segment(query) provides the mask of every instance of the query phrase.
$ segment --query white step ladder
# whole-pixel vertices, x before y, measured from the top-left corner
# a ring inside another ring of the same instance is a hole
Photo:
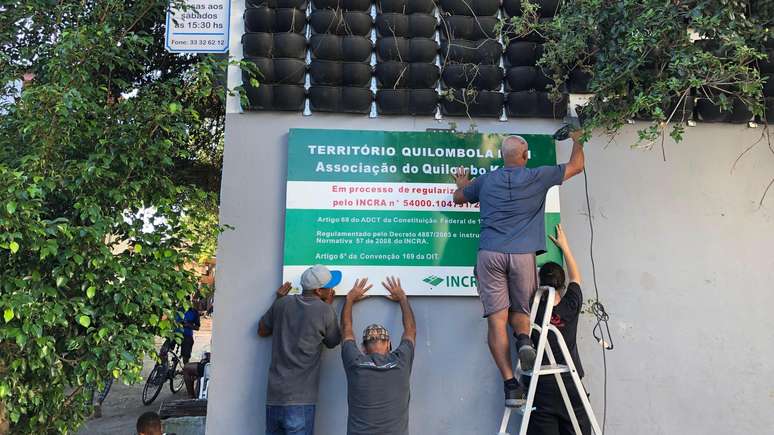
[[[556,290],[551,287],[540,287],[534,294],[530,316],[531,328],[540,332],[536,353],[535,367],[532,372],[521,372],[531,377],[525,405],[515,411],[522,413],[522,418],[519,435],[526,435],[533,406],[537,386],[540,376],[554,375],[576,435],[582,435],[575,412],[567,392],[562,373],[570,373],[595,435],[603,435],[601,431],[569,351],[561,333],[556,327],[549,323],[552,316]],[[558,343],[566,364],[557,365],[554,355],[548,340],[549,331],[554,334]],[[507,428],[513,408],[505,407],[498,435],[508,435]],[[546,306],[540,325],[535,323],[541,298],[547,293]],[[542,365],[544,353],[548,358],[550,365]]]

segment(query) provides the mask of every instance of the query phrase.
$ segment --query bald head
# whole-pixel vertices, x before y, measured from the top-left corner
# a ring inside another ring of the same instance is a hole
[[[504,139],[501,145],[501,153],[506,167],[507,166],[525,166],[528,158],[528,144],[526,140],[520,136],[513,135]]]

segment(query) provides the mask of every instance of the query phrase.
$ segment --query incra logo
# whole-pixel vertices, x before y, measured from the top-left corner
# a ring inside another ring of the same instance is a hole
[[[442,282],[445,287],[462,287],[467,288],[476,287],[477,283],[475,277],[471,275],[448,275],[445,277],[440,277],[435,275],[431,275],[424,278],[422,281],[434,287],[440,286]]]

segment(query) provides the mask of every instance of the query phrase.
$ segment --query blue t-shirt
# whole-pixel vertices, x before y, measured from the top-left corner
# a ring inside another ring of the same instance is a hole
[[[198,312],[194,309],[190,307],[180,318],[180,313],[176,314],[176,321],[180,323],[189,323],[200,327],[200,318]],[[194,336],[194,329],[190,327],[183,327],[181,328],[177,328],[175,332],[181,332],[185,336]]]
[[[544,212],[547,191],[552,187],[561,184],[564,178],[565,164],[551,166],[543,166],[535,168],[517,167],[504,167],[475,178],[463,191],[465,199],[471,203],[480,202],[481,227],[479,249],[505,253],[541,253],[545,251],[545,227]]]

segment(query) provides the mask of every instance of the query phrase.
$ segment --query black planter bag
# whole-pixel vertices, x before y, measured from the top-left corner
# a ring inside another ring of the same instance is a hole
[[[538,5],[538,12],[541,17],[553,17],[559,10],[561,2],[560,0],[534,0],[532,1]],[[523,11],[521,6],[522,2],[521,0],[503,0],[503,9],[506,15],[510,17],[517,16],[521,16]]]
[[[449,64],[444,67],[442,75],[444,85],[449,88],[471,88],[479,90],[487,90],[496,91],[501,88],[503,77],[503,70],[499,66],[493,65],[457,64]]]
[[[463,39],[475,41],[485,39],[497,39],[498,35],[496,33],[495,28],[498,22],[497,17],[477,17],[455,15],[443,17],[439,29],[446,39]]]
[[[765,98],[765,110],[763,119],[770,123],[774,122],[774,97],[768,97],[770,98]]]
[[[774,73],[774,49],[766,49],[767,58],[763,60],[758,61],[759,70],[763,73]]]
[[[312,86],[336,86],[359,87],[369,87],[371,80],[371,66],[365,63],[353,62],[343,62],[320,60],[313,60],[310,65],[310,82]]]
[[[305,81],[306,65],[304,61],[299,59],[257,58],[246,58],[243,60],[253,63],[258,69],[260,73],[256,78],[261,85],[266,84],[274,84],[303,85]],[[250,77],[246,71],[242,71],[243,82],[248,82]]]
[[[306,26],[306,16],[304,11],[292,8],[275,9],[263,7],[257,8],[246,8],[244,15],[245,31],[252,32],[281,33],[287,32],[304,33]]]
[[[704,97],[699,97],[696,102],[696,113],[699,121],[711,123],[719,122],[732,123],[745,123],[751,121],[753,117],[752,113],[746,106],[741,99],[734,97],[730,97],[731,101],[731,106],[728,111],[722,109],[716,98],[711,99]]]
[[[540,68],[528,66],[511,67],[506,74],[506,82],[508,90],[515,91],[535,90],[540,91],[544,91],[555,82]]]
[[[269,57],[305,59],[306,55],[307,42],[305,36],[295,33],[267,33],[252,32],[243,34],[242,38],[244,57]]]
[[[428,38],[411,38],[389,37],[378,39],[376,45],[377,60],[380,62],[389,61],[434,63],[438,50],[438,45],[435,40]]]
[[[366,114],[370,113],[373,94],[368,88],[344,87],[314,86],[309,89],[310,105],[311,111],[326,112],[349,113],[359,113]]]
[[[351,11],[369,12],[371,5],[371,0],[312,0],[312,4],[315,9],[327,9]]]
[[[376,98],[377,111],[381,115],[429,116],[434,115],[437,109],[438,95],[435,90],[429,89],[387,89],[377,91]]]
[[[522,41],[515,41],[508,44],[505,55],[505,60],[508,67],[515,66],[535,66],[537,62],[543,54],[543,45],[534,42]]]
[[[474,1],[464,0],[439,0],[439,6],[442,11],[451,15],[457,15],[476,16],[480,17],[485,16],[494,16],[498,13],[500,5],[499,0],[478,0]]]
[[[565,94],[560,101],[555,103],[549,99],[548,93],[535,91],[522,91],[518,92],[512,92],[507,95],[506,108],[509,117],[520,118],[538,118],[561,119],[565,117],[567,113],[568,98]]]
[[[377,79],[377,84],[379,88],[391,89],[394,88],[410,88],[414,89],[423,88],[435,88],[440,76],[439,70],[436,65],[428,63],[413,63],[390,61],[379,63],[375,66],[374,74]]]
[[[435,8],[435,4],[434,0],[377,0],[377,8],[380,13],[390,13],[411,14],[418,13],[431,14]]]
[[[470,41],[462,39],[447,40],[442,38],[441,47],[441,55],[445,62],[454,63],[466,63],[495,65],[499,64],[502,54],[502,47],[498,41],[490,39],[475,41]]]
[[[720,105],[706,98],[698,98],[696,104],[696,112],[698,120],[702,122],[725,122],[729,117],[731,113],[731,110],[722,110]]]
[[[693,119],[693,113],[695,109],[695,100],[693,96],[689,95],[681,100],[676,96],[660,105],[661,110],[668,118],[674,111],[674,116],[671,122],[686,122],[689,120]],[[639,120],[652,121],[653,119],[650,113],[640,113],[635,115],[634,119]],[[679,108],[677,104],[679,100],[680,102]]]
[[[384,13],[377,15],[375,22],[378,37],[402,37],[413,38],[417,37],[432,38],[435,32],[437,23],[435,17],[429,14],[417,13],[407,15],[395,13]]]
[[[471,96],[466,90],[456,89],[450,89],[448,90],[455,99],[451,100],[445,95],[440,96],[441,113],[446,116],[494,117],[498,118],[502,115],[502,111],[504,99],[504,94],[499,92],[485,91],[474,91]]]
[[[370,40],[364,37],[356,36],[342,36],[322,34],[316,34],[311,36],[309,46],[312,59],[352,62],[370,62],[373,46]]]
[[[304,86],[281,85],[261,84],[258,88],[254,88],[247,83],[244,86],[248,102],[247,110],[293,111],[298,112],[303,111],[306,96]]]
[[[246,5],[248,8],[253,7],[285,8],[294,8],[302,10],[305,10],[308,4],[308,0],[247,0]]]
[[[591,73],[580,68],[577,67],[571,71],[570,71],[567,82],[566,81],[568,91],[571,93],[585,94],[590,93],[589,88],[589,84],[592,77]]]
[[[763,95],[766,97],[770,97],[774,96],[774,73],[770,74],[767,74],[763,76],[766,78],[766,82],[763,85]]]
[[[370,36],[372,24],[372,20],[370,15],[364,12],[352,11],[329,10],[317,10],[313,12],[310,17],[310,25],[315,33],[325,34],[366,36]]]

